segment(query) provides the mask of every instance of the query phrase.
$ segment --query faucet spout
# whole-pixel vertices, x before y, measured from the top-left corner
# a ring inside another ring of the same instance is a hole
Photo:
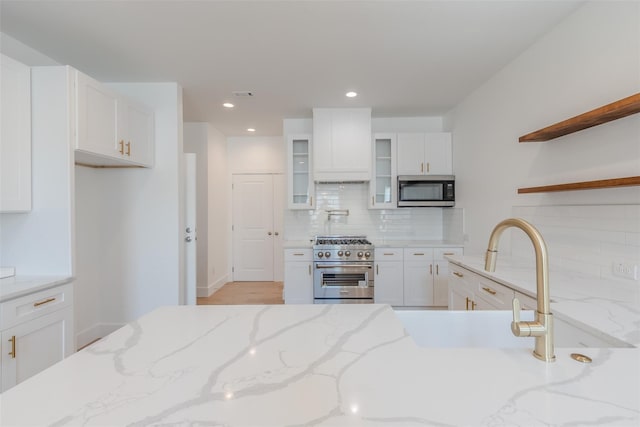
[[[514,299],[513,309],[514,317],[511,328],[514,335],[522,337],[535,336],[535,347],[533,353],[536,358],[548,362],[555,361],[553,334],[553,317],[550,311],[550,302],[548,266],[548,256],[546,244],[540,232],[531,224],[521,218],[509,218],[497,224],[490,235],[485,262],[485,270],[489,272],[495,271],[499,240],[504,230],[514,227],[523,230],[531,241],[534,247],[536,263],[537,308],[534,321],[530,322],[519,320],[520,305],[517,299]]]

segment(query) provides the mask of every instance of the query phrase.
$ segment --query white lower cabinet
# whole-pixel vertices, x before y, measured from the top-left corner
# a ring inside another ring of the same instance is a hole
[[[418,247],[414,248],[379,248],[375,250],[376,269],[375,284],[375,302],[386,303],[396,306],[447,306],[448,294],[448,268],[444,256],[449,255],[462,254],[463,249],[459,247],[448,248],[434,247]]]
[[[52,288],[5,302],[0,305],[0,312],[2,316],[1,346],[0,365],[2,392],[8,389],[67,357],[74,352],[73,325],[73,297],[72,288],[70,284]]]
[[[285,304],[313,304],[313,254],[312,249],[284,249],[284,298]]]
[[[400,306],[404,305],[404,283],[403,248],[381,248],[374,251],[375,266],[374,291],[374,303],[389,304],[393,306]]]
[[[512,308],[512,302],[514,295],[514,291],[507,287],[484,277],[471,271],[454,264],[450,264],[449,289],[449,310],[508,310]]]

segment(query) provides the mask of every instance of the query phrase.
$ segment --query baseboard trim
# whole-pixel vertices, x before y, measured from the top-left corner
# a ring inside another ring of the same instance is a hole
[[[106,336],[125,325],[126,324],[106,323],[99,323],[101,324],[96,324],[76,334],[76,348],[79,349],[83,348],[89,344]]]
[[[223,285],[229,281],[227,274],[213,283],[210,284],[206,287],[197,287],[197,297],[208,297],[210,296],[220,289]]]

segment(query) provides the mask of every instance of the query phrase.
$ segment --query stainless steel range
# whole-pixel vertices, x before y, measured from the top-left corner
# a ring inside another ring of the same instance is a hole
[[[363,236],[317,236],[313,246],[314,256],[314,304],[364,303],[373,303],[374,293],[374,276],[373,272],[374,256],[374,245]]]

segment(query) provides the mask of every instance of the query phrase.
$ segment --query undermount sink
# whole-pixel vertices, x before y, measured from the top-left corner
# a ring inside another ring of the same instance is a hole
[[[395,314],[418,346],[436,348],[533,348],[535,338],[531,337],[518,338],[514,336],[511,331],[512,312],[507,310],[458,311],[438,310],[395,310]],[[576,348],[580,347],[615,348],[634,347],[612,337],[590,335],[555,317],[554,326],[554,339],[556,348]],[[521,320],[533,320],[534,311],[522,311]]]

